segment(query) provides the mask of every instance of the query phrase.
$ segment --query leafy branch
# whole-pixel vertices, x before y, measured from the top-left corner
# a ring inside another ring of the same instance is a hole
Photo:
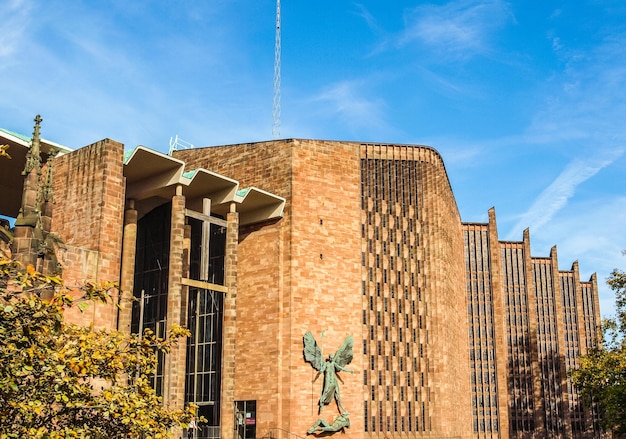
[[[117,292],[117,285],[110,282],[87,283],[76,288],[67,288],[60,277],[42,275],[31,266],[25,267],[15,261],[0,258],[0,439],[19,438],[98,438],[119,437],[140,438],[144,437],[169,438],[172,427],[186,428],[196,416],[196,406],[174,409],[165,406],[150,384],[150,378],[156,368],[158,352],[166,353],[189,333],[186,329],[174,326],[166,338],[160,338],[148,329],[141,336],[128,334],[109,329],[99,329],[69,324],[64,321],[64,311],[87,302],[108,303]]]

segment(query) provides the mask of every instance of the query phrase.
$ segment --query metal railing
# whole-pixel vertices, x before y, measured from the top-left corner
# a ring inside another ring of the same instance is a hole
[[[278,439],[291,438],[304,439],[306,438],[297,434],[281,428],[275,427],[267,430],[267,432],[258,438],[262,439]]]

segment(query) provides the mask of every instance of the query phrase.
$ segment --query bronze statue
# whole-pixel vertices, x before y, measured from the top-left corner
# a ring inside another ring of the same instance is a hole
[[[336,432],[345,428],[349,428],[350,422],[348,416],[348,412],[344,411],[340,415],[336,417],[332,424],[331,424],[325,420],[320,418],[307,430],[307,434],[311,434],[317,431],[326,432]]]
[[[307,330],[303,339],[305,360],[311,364],[315,369],[324,374],[324,380],[323,389],[319,401],[319,412],[320,414],[324,406],[330,404],[335,398],[340,413],[346,412],[341,401],[337,372],[342,371],[350,373],[355,372],[344,367],[352,361],[353,357],[353,337],[349,335],[335,354],[330,355],[325,361],[322,352],[311,332]]]

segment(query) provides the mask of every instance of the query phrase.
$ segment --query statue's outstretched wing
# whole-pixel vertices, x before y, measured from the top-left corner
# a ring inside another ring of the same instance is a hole
[[[352,361],[353,357],[353,338],[350,334],[345,340],[341,346],[337,351],[335,355],[335,363],[342,367],[346,366],[348,364]]]
[[[307,331],[303,337],[304,351],[304,357],[306,361],[310,363],[316,370],[321,371],[322,365],[323,363],[322,352],[317,343],[314,337],[310,331]]]

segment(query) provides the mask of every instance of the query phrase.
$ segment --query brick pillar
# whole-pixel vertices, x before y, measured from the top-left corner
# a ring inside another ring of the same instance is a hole
[[[52,228],[52,219],[54,198],[53,195],[53,187],[52,183],[53,175],[52,155],[50,155],[46,165],[46,176],[44,184],[40,188],[41,202],[41,211],[40,215],[42,238],[48,251],[39,257],[43,259],[42,272],[49,275],[56,274],[60,274],[61,268],[59,264],[54,246],[53,240],[46,238],[51,238],[49,235]],[[50,152],[55,153],[54,150]]]
[[[566,351],[565,332],[564,320],[565,314],[563,307],[563,294],[558,266],[557,248],[554,245],[551,249],[550,254],[552,268],[553,288],[555,304],[555,316],[558,345],[562,349],[558,359],[559,367],[561,394],[561,412],[564,425],[565,437],[572,437],[571,420],[571,413],[569,403],[570,397],[567,384],[567,367],[564,355]]]
[[[501,439],[508,439],[510,435],[508,399],[508,371],[507,362],[508,358],[507,335],[508,330],[505,325],[506,313],[507,312],[504,300],[502,259],[501,254],[501,247],[499,241],[497,229],[495,208],[491,208],[488,212],[489,218],[489,243],[490,259],[492,263],[491,274],[492,289],[494,312],[494,318],[493,322],[495,345],[495,357],[497,378],[499,430]]]
[[[52,246],[53,244],[51,240],[45,239],[48,235],[51,229],[52,221],[52,210],[53,204],[51,200],[46,200],[42,203],[41,216],[42,239],[46,242],[46,246]],[[49,247],[47,252],[39,256],[42,260],[42,272],[49,275],[60,274],[61,270],[57,259],[56,254],[48,252],[55,252],[57,249],[53,247]]]
[[[574,286],[575,290],[576,313],[578,340],[579,351],[578,356],[586,355],[588,352],[586,341],[586,333],[585,316],[583,303],[582,288],[580,278],[579,266],[578,261],[575,261],[572,266]],[[585,432],[592,435],[593,433],[593,429],[592,425],[593,421],[592,412],[590,408],[585,404],[583,407],[583,412]],[[578,395],[578,401],[583,398]],[[570,425],[571,423],[571,416],[570,418]]]
[[[19,261],[26,266],[30,264],[37,268],[37,264],[38,260],[37,255],[40,240],[36,236],[36,228],[26,225],[18,225],[16,221],[12,250],[12,254],[15,260]]]
[[[189,224],[185,224],[184,229],[183,251],[182,260],[183,264],[182,271],[182,278],[190,278],[190,266],[191,244],[191,227]],[[189,327],[188,317],[189,297],[189,287],[183,285],[181,300],[181,319],[179,324],[185,328]]]
[[[587,347],[585,342],[586,338],[585,319],[583,303],[582,288],[580,280],[579,264],[576,260],[571,267],[574,274],[574,282],[576,302],[577,322],[578,335],[579,355],[581,356],[587,354]]]
[[[220,420],[221,431],[220,438],[225,439],[234,438],[235,433],[234,428],[235,375],[236,331],[236,310],[238,245],[239,215],[231,204],[231,210],[227,215],[227,227],[225,269],[225,283],[228,289],[224,302],[223,330],[222,363],[221,401],[220,405],[221,409]]]
[[[43,257],[43,273],[48,274],[60,274],[61,270],[61,266],[58,260],[54,241],[49,235],[52,230],[52,221],[54,197],[53,179],[54,175],[53,164],[53,159],[56,152],[54,148],[49,151],[49,156],[45,168],[45,179],[40,187],[41,205],[41,227],[47,250]]]
[[[172,200],[169,266],[167,317],[166,330],[169,331],[173,325],[181,325],[183,321],[181,309],[184,294],[188,288],[182,285],[182,276],[184,256],[185,210],[185,198],[182,192],[182,186],[178,185],[175,193]],[[174,346],[165,359],[163,403],[173,408],[182,408],[184,403],[185,368],[186,344],[184,339]]]
[[[31,264],[38,269],[43,268],[38,266],[38,258],[39,246],[43,238],[42,230],[39,228],[41,219],[37,199],[37,192],[39,181],[40,171],[39,164],[37,167],[29,170],[25,177],[23,194],[22,199],[22,207],[16,220],[12,252],[15,259],[24,264],[24,266]]]
[[[125,333],[130,333],[132,314],[132,304],[131,300],[133,296],[136,250],[137,228],[138,213],[134,205],[134,200],[128,200],[127,208],[124,213],[124,222],[122,252],[120,280],[121,308],[118,314],[118,320],[117,329]]]
[[[529,326],[529,332],[531,368],[533,391],[533,414],[534,430],[533,437],[543,438],[545,430],[544,413],[544,401],[542,395],[542,391],[541,372],[539,366],[539,353],[537,331],[537,318],[536,305],[537,303],[536,290],[533,273],[533,267],[531,255],[530,236],[529,229],[525,229],[523,233],[524,262],[525,270],[525,282],[528,300],[526,305],[528,314]]]
[[[594,342],[598,340],[601,335],[601,320],[599,300],[599,293],[596,273],[593,273],[590,280],[592,284],[593,295],[594,307],[594,327],[592,328],[593,332]]]
[[[35,125],[30,147],[26,157],[26,164],[22,173],[25,177],[24,181],[21,207],[15,222],[15,229],[12,252],[14,258],[25,265],[31,264],[37,269],[41,271],[43,267],[39,263],[39,247],[43,240],[43,235],[41,224],[39,189],[41,170],[40,143],[39,135],[42,119],[38,114],[35,119]]]
[[[586,334],[585,315],[583,303],[582,286],[581,287],[579,265],[578,261],[575,261],[572,266],[574,284],[576,301],[576,314],[579,352],[577,354],[579,357],[588,354],[588,350],[586,342]],[[583,407],[584,425],[586,432],[592,434],[593,430],[592,424],[593,420],[592,412],[586,404]],[[577,403],[583,398],[577,393]]]

